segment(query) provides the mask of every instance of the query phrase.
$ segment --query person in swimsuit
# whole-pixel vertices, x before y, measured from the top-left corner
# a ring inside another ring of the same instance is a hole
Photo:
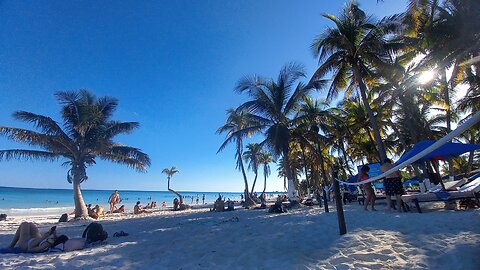
[[[375,194],[373,189],[371,185],[371,183],[366,183],[362,184],[362,186],[366,194],[366,197],[364,205],[364,210],[368,211],[368,205],[371,204],[371,209],[372,211],[376,211],[375,206]],[[369,179],[369,177],[368,173],[370,169],[367,165],[364,165],[361,169],[359,174],[358,177],[358,182],[363,181]]]
[[[109,213],[113,213],[116,207],[116,205],[120,200],[120,198],[117,190],[115,190],[113,194],[110,197],[108,203],[109,201],[110,210],[109,208]]]
[[[140,203],[140,201],[137,201],[136,205],[134,207],[134,214],[151,214],[152,212],[144,210],[143,211]]]
[[[31,222],[22,222],[17,230],[11,243],[7,248],[13,248],[16,246],[25,252],[36,253],[45,251],[52,247],[55,242],[55,227],[53,227],[48,231],[42,235],[39,231],[35,224]]]

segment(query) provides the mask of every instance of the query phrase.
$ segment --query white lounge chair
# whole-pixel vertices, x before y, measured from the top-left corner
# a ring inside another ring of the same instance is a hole
[[[480,204],[480,176],[474,180],[464,185],[457,191],[446,191],[430,192],[421,194],[417,194],[403,195],[402,200],[406,203],[413,202],[415,205],[419,213],[421,213],[421,210],[419,204],[421,202],[448,201],[452,201],[464,199],[476,199]]]

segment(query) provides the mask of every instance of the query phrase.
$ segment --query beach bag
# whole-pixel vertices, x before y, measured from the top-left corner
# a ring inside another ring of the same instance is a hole
[[[99,241],[103,241],[107,239],[108,238],[108,234],[107,232],[103,230],[103,226],[99,223],[95,222],[91,223],[90,223],[84,231],[82,235],[82,238],[86,238],[86,243],[91,243]]]
[[[63,213],[61,217],[60,217],[58,222],[67,222],[68,220],[68,214],[64,213],[64,215]]]

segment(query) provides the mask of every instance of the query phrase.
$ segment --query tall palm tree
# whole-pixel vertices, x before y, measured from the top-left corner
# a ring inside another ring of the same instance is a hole
[[[31,160],[54,161],[61,159],[66,159],[65,165],[70,167],[67,174],[67,181],[73,184],[73,188],[75,208],[75,217],[87,217],[88,213],[82,196],[80,184],[87,179],[86,168],[95,164],[97,158],[123,164],[142,172],[150,165],[150,158],[139,149],[123,145],[113,141],[114,137],[120,134],[129,133],[140,126],[138,122],[123,122],[111,120],[118,103],[117,99],[109,97],[97,98],[86,90],[75,92],[56,92],[55,97],[62,106],[61,113],[63,120],[63,128],[52,118],[24,111],[17,111],[12,116],[18,120],[32,123],[40,132],[19,128],[0,126],[0,134],[12,140],[29,144],[43,150],[26,150],[22,149],[0,150],[0,160]]]
[[[264,183],[264,187],[262,193],[262,197],[265,192],[266,190],[267,179],[271,172],[269,164],[274,161],[273,158],[271,154],[265,151],[261,151],[260,154],[259,160],[259,164],[263,166]]]
[[[251,189],[251,194],[253,194],[257,179],[258,175],[258,168],[260,164],[260,157],[262,150],[262,148],[260,144],[256,143],[249,143],[246,148],[247,150],[243,153],[243,157],[248,163],[248,169],[252,170],[254,172],[255,176]]]
[[[380,160],[386,159],[386,151],[382,141],[377,119],[368,101],[368,88],[366,82],[375,78],[375,68],[379,66],[383,66],[387,55],[385,35],[389,33],[389,28],[380,26],[382,22],[377,22],[367,15],[352,1],[344,9],[339,17],[328,14],[322,15],[336,24],[334,28],[329,28],[316,38],[311,46],[314,52],[319,59],[320,65],[312,77],[312,81],[318,80],[328,74],[333,73],[327,99],[330,100],[336,96],[341,89],[347,89],[347,94],[351,93],[353,88],[358,88],[361,99],[365,106],[378,150],[379,154]]]
[[[291,168],[289,154],[290,153],[291,131],[293,127],[293,123],[292,119],[295,114],[295,109],[300,103],[305,95],[306,95],[313,89],[300,82],[294,85],[301,77],[305,77],[305,73],[303,67],[295,63],[291,63],[284,66],[276,80],[263,78],[258,76],[246,77],[240,80],[236,87],[237,92],[246,92],[251,99],[239,106],[240,109],[247,109],[257,116],[261,120],[263,130],[265,130],[265,140],[261,143],[267,145],[275,155],[283,157],[284,172],[288,182],[288,194],[291,201],[298,201],[295,190],[294,177],[294,173]]]
[[[227,119],[225,124],[217,130],[217,134],[228,132],[225,140],[220,147],[217,153],[221,152],[228,144],[234,142],[236,145],[236,152],[235,156],[236,160],[236,168],[242,172],[245,188],[244,192],[245,200],[245,206],[250,206],[255,204],[249,192],[248,181],[243,162],[243,138],[247,137],[251,137],[254,133],[259,131],[261,127],[261,123],[262,119],[260,119],[246,110],[236,109],[227,109]]]
[[[174,174],[179,173],[179,172],[176,167],[177,166],[172,166],[170,169],[168,168],[163,169],[162,172],[163,173],[167,175],[167,189],[179,197],[180,201],[179,205],[181,206],[184,205],[183,196],[174,190],[170,188],[170,181]]]

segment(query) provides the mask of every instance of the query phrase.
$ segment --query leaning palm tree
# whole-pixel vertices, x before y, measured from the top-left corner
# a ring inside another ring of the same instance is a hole
[[[249,110],[253,114],[257,116],[265,133],[265,140],[261,143],[268,146],[273,154],[283,156],[283,162],[285,175],[288,181],[288,193],[289,197],[293,202],[298,200],[295,192],[294,177],[294,173],[290,165],[289,153],[290,153],[291,132],[294,124],[292,120],[295,115],[295,109],[303,99],[313,88],[307,86],[300,82],[295,85],[296,81],[305,76],[304,70],[299,64],[291,63],[284,66],[281,70],[277,80],[263,78],[258,76],[246,77],[240,80],[236,87],[236,91],[241,92],[246,92],[251,100],[240,105],[239,109]]]
[[[381,27],[380,22],[376,22],[372,18],[368,16],[352,1],[344,9],[340,17],[328,14],[322,15],[336,24],[334,28],[327,28],[324,32],[316,38],[311,46],[316,56],[319,58],[320,66],[313,75],[312,82],[332,73],[331,84],[327,96],[328,101],[332,99],[343,89],[347,89],[347,94],[351,93],[353,89],[357,88],[360,96],[365,106],[378,150],[380,159],[382,161],[386,158],[386,154],[376,117],[368,101],[368,92],[367,81],[375,79],[375,67],[384,65],[383,63],[387,56],[385,36],[390,29],[397,29],[394,27]]]
[[[181,208],[183,204],[184,206],[183,198],[184,197],[174,190],[170,188],[170,181],[174,174],[178,173],[179,172],[176,167],[177,166],[172,166],[170,169],[166,168],[162,170],[162,174],[163,173],[167,175],[167,190],[173,193],[179,197],[180,201],[179,205],[180,205]]]
[[[249,193],[253,194],[257,179],[258,175],[258,168],[260,164],[260,156],[262,149],[261,145],[257,143],[249,143],[246,148],[247,150],[244,152],[243,157],[248,163],[248,169],[252,170],[254,173],[255,177],[251,188],[251,192]]]
[[[19,128],[0,126],[0,134],[12,140],[25,143],[41,149],[26,150],[22,149],[0,150],[0,161],[16,159],[21,160],[32,160],[55,161],[61,159],[66,159],[65,165],[70,167],[67,174],[67,181],[73,184],[73,188],[75,208],[75,217],[87,217],[88,213],[82,196],[80,184],[88,179],[86,172],[86,168],[95,164],[97,158],[123,164],[142,172],[146,171],[146,167],[150,165],[150,158],[139,149],[123,145],[113,141],[114,137],[120,134],[129,133],[140,126],[138,122],[122,122],[110,120],[119,102],[114,98],[109,97],[97,98],[86,90],[75,92],[55,92],[55,97],[62,106],[61,111],[63,122],[63,128],[52,118],[24,111],[17,111],[12,116],[18,120],[32,123],[40,132]]]
[[[269,164],[270,163],[274,161],[272,155],[269,153],[265,151],[261,151],[260,154],[259,160],[259,164],[263,165],[264,184],[264,187],[262,193],[262,197],[266,190],[266,187],[267,179],[271,172]]]
[[[237,162],[235,167],[242,172],[245,188],[244,190],[245,202],[244,206],[249,207],[255,204],[250,195],[248,186],[248,182],[243,161],[243,138],[252,136],[254,132],[257,132],[261,126],[258,117],[245,110],[228,109],[227,112],[228,117],[225,124],[217,130],[218,135],[227,131],[227,136],[217,152],[218,153],[224,149],[230,142],[235,142],[236,146],[236,152],[235,157]]]

